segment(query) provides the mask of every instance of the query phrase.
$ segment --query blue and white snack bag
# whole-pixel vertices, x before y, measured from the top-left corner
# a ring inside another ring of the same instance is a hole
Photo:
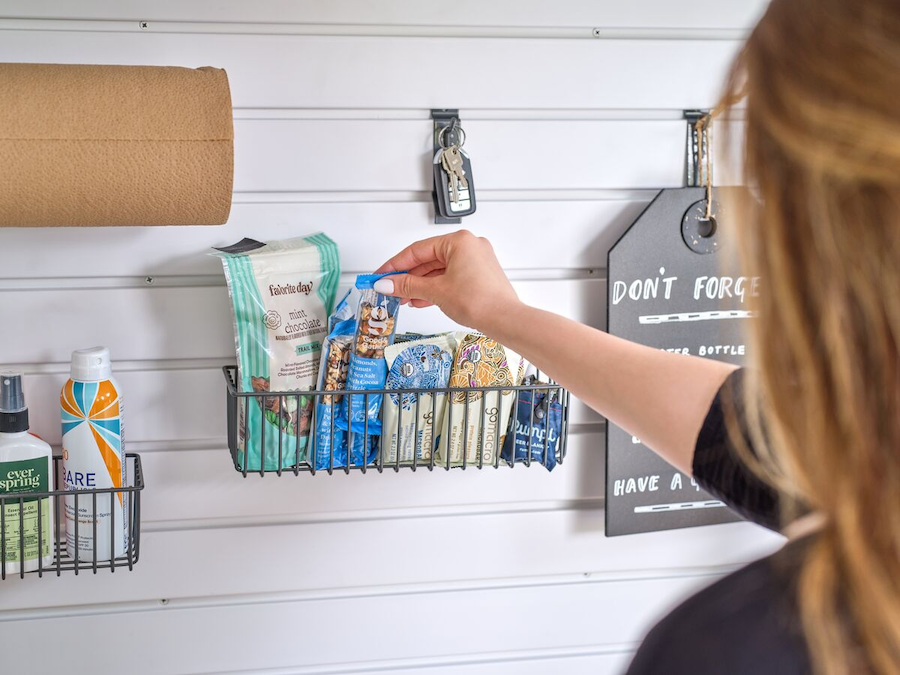
[[[355,287],[361,292],[356,317],[356,331],[351,348],[347,385],[348,390],[363,392],[385,388],[387,374],[387,364],[385,358],[385,349],[393,343],[400,298],[381,294],[374,290],[374,283],[388,274],[358,275]],[[382,394],[364,395],[347,395],[341,405],[341,415],[338,422],[341,427],[356,434],[381,435],[380,411],[382,400]],[[354,445],[360,444],[358,450],[362,450],[362,441],[355,440]]]
[[[556,466],[559,443],[562,427],[562,406],[556,398],[557,390],[523,390],[518,392],[517,414],[513,431],[506,436],[502,447],[501,458],[507,461],[524,462],[530,453],[530,461],[545,466],[549,472]]]
[[[399,458],[400,463],[412,463],[415,457],[420,461],[429,461],[438,441],[447,399],[446,393],[390,393],[384,401],[381,450],[384,464],[395,464]],[[451,335],[439,335],[393,345],[385,349],[388,371],[386,389],[442,389],[448,387],[456,343]]]
[[[347,459],[347,432],[336,425],[336,418],[340,409],[341,395],[320,395],[317,401],[315,415],[315,469],[323,469],[345,467]],[[355,321],[351,318],[337,323],[325,340],[319,375],[319,389],[323,391],[338,391],[346,387],[351,345],[355,331]]]

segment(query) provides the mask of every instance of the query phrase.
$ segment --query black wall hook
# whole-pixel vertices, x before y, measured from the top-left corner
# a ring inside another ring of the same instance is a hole
[[[433,122],[433,156],[436,156],[439,151],[444,147],[454,144],[459,144],[460,140],[459,128],[459,109],[431,109],[431,115]],[[433,188],[432,193],[435,216],[434,220],[435,224],[461,224],[462,218],[445,218],[441,216],[437,201],[437,193]]]

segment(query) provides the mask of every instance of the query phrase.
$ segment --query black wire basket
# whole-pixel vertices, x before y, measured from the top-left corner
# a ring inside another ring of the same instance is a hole
[[[41,493],[0,494],[0,580],[36,573],[40,577],[50,573],[60,577],[63,572],[73,572],[77,575],[85,570],[95,574],[102,569],[113,571],[126,568],[132,570],[140,555],[141,492],[145,486],[139,454],[127,453],[126,458],[127,486],[99,489],[61,490],[62,476],[62,457],[54,457],[54,491]],[[76,514],[80,506],[90,503],[93,515],[108,502],[110,506],[109,531],[105,533],[106,524],[99,528],[95,517],[91,525],[82,524],[80,517],[74,519],[74,540],[78,541],[80,528],[89,527],[95,543],[108,535],[109,551],[115,552],[116,537],[121,534],[121,524],[115,520],[115,501],[121,499],[126,505],[126,541],[123,554],[106,560],[98,560],[97,545],[92,547],[92,553],[83,555],[76,545],[74,558],[67,553],[65,508],[66,498],[70,499]],[[28,546],[43,546],[43,509],[50,507],[54,522],[53,535],[49,543],[54,562],[45,565],[41,555],[30,565],[21,564],[26,555],[25,503],[36,503],[37,542],[30,542]],[[18,517],[7,523],[6,511],[9,505],[17,507]],[[17,566],[18,570],[8,573],[7,567]],[[32,565],[36,565],[36,569],[25,570]]]
[[[235,469],[243,475],[275,473],[311,474],[359,471],[359,473],[425,469],[478,468],[538,464],[550,469],[565,460],[568,433],[569,393],[558,384],[532,382],[520,386],[356,391],[238,391],[236,366],[225,366],[228,443]],[[335,422],[342,399],[352,406],[354,400],[361,401],[364,410],[377,409],[377,414],[366,417],[357,430],[342,430]],[[397,414],[396,428],[384,426],[381,434],[371,433],[370,416],[382,421],[389,398],[406,404],[407,424],[402,424],[405,412]],[[254,430],[247,430],[252,405],[273,421],[272,411],[291,410],[294,426],[286,425],[258,424]],[[455,437],[455,454],[447,444],[443,453],[437,420],[442,413],[447,428],[453,428],[453,418],[462,419],[461,432]],[[508,418],[505,424],[498,420],[503,418],[488,407],[490,401],[502,402],[505,396]],[[348,449],[343,460],[334,449],[345,445]],[[363,448],[356,460],[352,460],[353,448]],[[429,434],[425,428],[430,414],[433,427]]]

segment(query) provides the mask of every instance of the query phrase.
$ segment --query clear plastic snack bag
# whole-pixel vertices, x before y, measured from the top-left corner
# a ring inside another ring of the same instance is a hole
[[[366,391],[379,390],[385,387],[387,372],[385,349],[393,343],[400,298],[381,294],[374,290],[374,283],[385,275],[358,275],[355,287],[361,292],[356,317],[356,331],[351,349],[347,386],[347,391],[360,392],[344,397],[338,422],[340,427],[364,438],[381,434],[380,412],[382,401],[382,394],[365,394]],[[355,443],[361,443],[357,436]]]

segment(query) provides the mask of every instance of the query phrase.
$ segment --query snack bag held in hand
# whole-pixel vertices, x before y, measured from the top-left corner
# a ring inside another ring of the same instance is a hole
[[[514,400],[513,390],[502,392],[454,392],[443,421],[443,428],[436,457],[436,463],[453,466],[462,464],[464,456],[467,463],[493,464],[507,430]],[[525,371],[522,357],[494,340],[478,333],[471,333],[462,338],[455,358],[450,380],[450,388],[500,387],[517,385]]]
[[[359,301],[359,290],[354,288],[345,295],[328,321],[330,332],[325,342],[319,376],[319,389],[325,391],[346,390],[351,349],[356,330],[355,312]],[[338,427],[337,420],[341,407],[342,395],[327,395],[319,397],[316,408],[313,450],[316,470],[347,467],[348,448],[347,431]],[[371,440],[367,449],[360,436],[354,440],[350,461],[350,466],[360,466],[371,461],[374,448]]]
[[[545,466],[549,472],[556,466],[562,419],[562,407],[557,398],[558,390],[524,390],[519,392],[517,416],[514,429],[504,440],[501,457],[506,461],[524,462],[530,453],[530,461]],[[543,384],[538,381],[533,384]]]
[[[374,290],[374,283],[385,275],[368,274],[357,276],[356,287],[361,293],[356,316],[356,333],[352,344],[347,385],[347,390],[362,391],[384,389],[387,375],[387,364],[385,358],[385,349],[393,343],[400,298],[381,294]],[[355,434],[381,435],[380,411],[382,399],[380,394],[365,395],[361,393],[345,397],[341,407],[341,415],[338,422],[342,429],[348,429]]]
[[[447,395],[443,393],[392,393],[385,399],[383,411],[383,425],[381,449],[384,464],[396,463],[398,458],[401,463],[412,463],[414,458],[420,460],[430,460],[437,438],[435,432],[441,430]],[[384,350],[389,370],[386,385],[386,389],[439,389],[448,387],[456,341],[450,335],[440,335],[392,345]]]
[[[328,332],[327,319],[333,308],[340,271],[337,245],[323,233],[308,237],[264,243],[248,239],[214,253],[222,260],[233,308],[240,392],[309,391],[316,385],[323,340]],[[239,402],[238,464],[249,471],[270,470],[291,466],[306,459],[312,403],[310,396],[254,397]]]

